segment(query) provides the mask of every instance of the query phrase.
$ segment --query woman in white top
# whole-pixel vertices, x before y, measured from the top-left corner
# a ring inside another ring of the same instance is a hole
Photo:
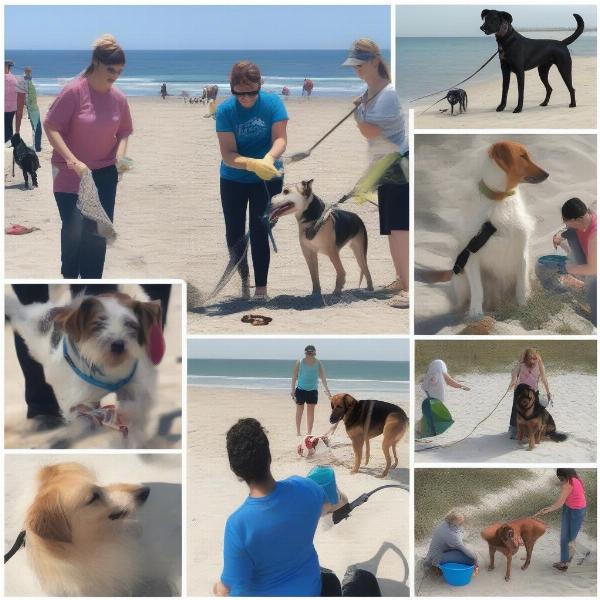
[[[367,91],[357,100],[358,106],[355,116],[360,133],[368,140],[371,164],[392,153],[408,154],[408,143],[403,115],[398,96],[391,81],[389,68],[383,60],[379,47],[374,41],[365,38],[354,41],[348,57],[342,65],[353,67],[357,76],[367,84]],[[380,234],[388,236],[390,252],[396,273],[396,280],[386,288],[398,294],[395,306],[402,308],[408,307],[409,276],[409,183],[382,183],[377,189],[380,221]]]

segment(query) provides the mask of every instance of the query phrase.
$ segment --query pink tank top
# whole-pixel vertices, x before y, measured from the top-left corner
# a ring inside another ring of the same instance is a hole
[[[517,380],[517,384],[527,384],[532,388],[537,391],[538,389],[538,383],[540,375],[539,364],[538,362],[531,371],[523,362],[519,366],[519,371]]]
[[[577,230],[576,234],[581,245],[583,251],[587,259],[588,256],[588,250],[589,240],[592,235],[596,233],[597,229],[597,214],[591,213],[592,220],[590,226],[586,230],[582,231]]]
[[[11,73],[7,73],[9,74],[5,74],[5,105],[4,112],[15,112],[17,109],[17,80],[16,76]]]
[[[581,509],[586,507],[586,501],[585,494],[582,482],[578,478],[572,477],[569,481],[570,485],[572,486],[572,490],[565,502],[565,504],[568,508],[575,509]]]

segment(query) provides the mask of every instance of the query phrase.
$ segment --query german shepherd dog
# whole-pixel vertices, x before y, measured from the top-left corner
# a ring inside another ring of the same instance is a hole
[[[544,522],[533,518],[525,518],[505,523],[497,523],[489,526],[481,532],[482,538],[487,541],[489,549],[490,563],[488,570],[492,571],[494,567],[495,552],[498,551],[505,555],[507,562],[505,581],[510,581],[512,557],[518,552],[520,545],[524,545],[526,550],[526,559],[521,569],[527,569],[531,561],[533,548],[537,539],[545,533],[547,527]]]
[[[517,440],[521,441],[526,434],[528,436],[529,444],[528,450],[533,450],[536,444],[540,443],[543,437],[547,437],[553,441],[558,442],[567,440],[567,435],[556,431],[555,423],[549,412],[540,404],[538,396],[534,390],[527,384],[519,384],[515,390],[514,401],[517,411]]]
[[[19,134],[15,133],[11,138],[11,145],[13,148],[13,156],[12,175],[14,178],[15,172],[15,162],[21,169],[24,177],[25,185],[25,189],[29,189],[28,178],[28,173],[31,177],[33,187],[38,187],[37,175],[36,172],[40,167],[39,159],[34,149],[26,145]]]
[[[397,445],[404,435],[408,427],[409,420],[405,412],[399,407],[393,404],[377,400],[358,400],[346,393],[335,394],[331,399],[332,412],[330,416],[330,423],[335,424],[343,419],[347,433],[352,442],[355,458],[354,467],[351,472],[358,473],[361,464],[363,443],[366,443],[366,452],[365,465],[369,463],[370,453],[369,440],[383,434],[382,448],[386,461],[386,466],[380,477],[385,478],[391,468],[396,468],[398,461],[396,450]],[[393,466],[391,461],[390,448],[393,452],[394,460]]]
[[[340,249],[348,243],[353,252],[361,272],[359,283],[359,288],[364,275],[369,290],[373,290],[372,278],[367,265],[368,236],[364,223],[360,217],[354,213],[336,208],[332,209],[319,228],[314,227],[325,211],[325,203],[312,192],[312,179],[301,183],[283,187],[283,200],[272,205],[270,216],[271,222],[283,216],[294,214],[298,222],[300,246],[310,272],[313,294],[321,294],[318,265],[318,253],[325,254],[331,260],[336,272],[335,294],[341,293],[346,279],[346,274],[340,259]]]

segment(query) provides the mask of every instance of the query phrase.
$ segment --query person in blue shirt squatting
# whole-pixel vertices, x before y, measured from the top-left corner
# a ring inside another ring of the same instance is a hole
[[[260,423],[252,418],[243,418],[231,427],[226,436],[227,450],[231,469],[236,476],[248,484],[249,494],[245,501],[227,520],[224,538],[224,566],[220,579],[213,587],[214,596],[321,596],[322,582],[319,560],[313,544],[313,539],[320,517],[346,504],[348,499],[338,490],[339,502],[334,505],[328,502],[324,489],[311,479],[295,476],[276,482],[270,471],[271,457],[268,439]]]
[[[267,94],[261,90],[262,79],[259,67],[250,61],[242,61],[233,65],[230,75],[231,96],[216,109],[216,128],[222,159],[220,170],[220,193],[225,222],[227,243],[231,257],[237,262],[242,282],[242,297],[249,298],[250,292],[248,263],[246,257],[242,258],[244,247],[246,212],[249,205],[249,225],[251,250],[255,283],[255,298],[267,299],[267,281],[270,257],[268,220],[264,218],[268,210],[270,198],[282,191],[283,179],[280,170],[283,164],[278,159],[286,150],[288,114],[282,100],[275,94]]]

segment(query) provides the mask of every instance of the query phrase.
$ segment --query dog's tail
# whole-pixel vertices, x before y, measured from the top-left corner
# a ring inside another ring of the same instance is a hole
[[[577,23],[577,27],[574,33],[568,37],[561,41],[565,45],[569,45],[575,41],[584,31],[584,22],[581,16],[577,14],[573,14],[574,17]]]
[[[559,442],[565,441],[567,439],[568,435],[564,433],[560,433],[555,431],[553,432],[548,434],[548,436],[552,441]]]

